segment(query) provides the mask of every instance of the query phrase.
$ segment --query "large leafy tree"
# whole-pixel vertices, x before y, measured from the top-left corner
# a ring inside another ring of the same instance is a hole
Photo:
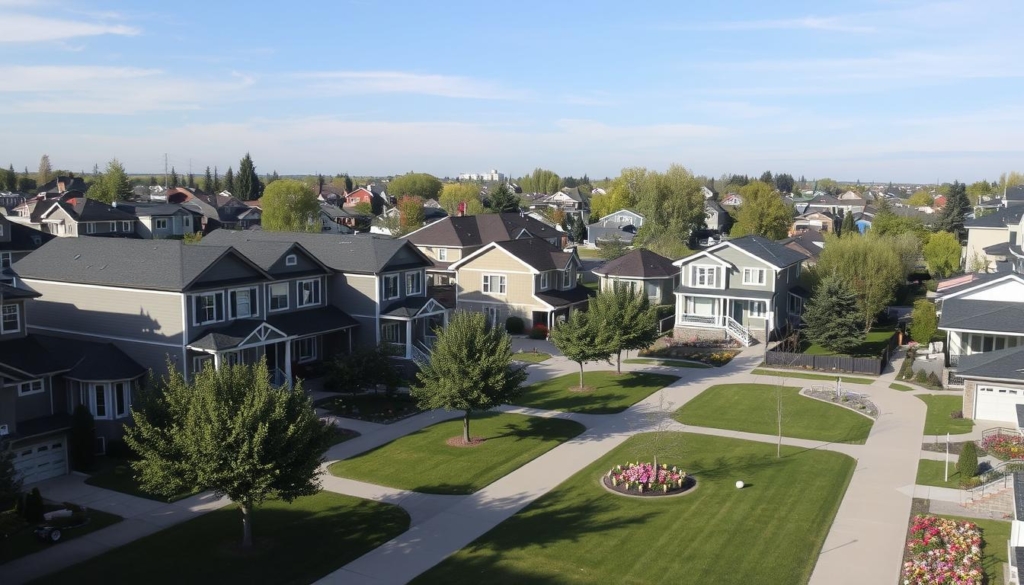
[[[861,315],[857,305],[857,297],[840,276],[833,274],[824,277],[805,309],[802,318],[806,325],[805,334],[809,340],[833,352],[841,354],[849,352],[860,344],[864,338]]]
[[[613,352],[612,345],[609,338],[609,329],[603,326],[599,319],[586,312],[576,310],[572,312],[568,319],[557,324],[550,332],[550,339],[555,346],[566,358],[579,364],[580,370],[579,389],[584,388],[584,364],[591,361],[608,360]]]
[[[443,189],[438,200],[441,207],[452,217],[456,216],[459,212],[460,204],[464,204],[464,215],[478,215],[484,211],[480,198],[480,190],[479,185],[472,183],[449,183],[444,185]]]
[[[387,185],[387,192],[394,197],[409,196],[419,197],[424,200],[429,199],[438,199],[443,187],[443,185],[440,180],[433,176],[425,173],[410,173],[393,178]]]
[[[623,170],[624,187],[637,196],[634,208],[646,218],[633,242],[635,246],[643,247],[669,257],[685,256],[686,244],[694,231],[702,228],[705,223],[705,203],[702,190],[703,182],[694,176],[684,167],[674,164],[664,173],[651,172],[644,169]]]
[[[930,343],[931,339],[938,330],[938,319],[935,304],[927,299],[920,299],[915,302],[911,317],[910,333],[913,340],[925,345]]]
[[[260,198],[262,187],[250,154],[247,152],[240,162],[240,168],[234,181],[237,183],[238,193],[231,193],[242,200],[254,200]]]
[[[939,278],[945,278],[960,270],[961,247],[960,243],[955,235],[948,232],[941,231],[931,234],[923,249],[923,255],[931,272]]]
[[[53,174],[50,160],[47,154],[43,154],[40,160],[37,178],[39,184],[42,185],[49,181]]]
[[[507,184],[502,183],[495,188],[489,195],[489,201],[491,210],[498,213],[508,213],[520,211],[520,198],[509,188]]]
[[[399,227],[401,234],[409,233],[423,226],[425,219],[424,200],[417,196],[406,196],[399,197],[397,204],[399,215]]]
[[[315,193],[312,188],[300,181],[291,179],[282,179],[268,185],[262,199],[262,228],[268,231],[321,232],[321,226],[319,219],[320,207]]]
[[[143,488],[152,493],[167,496],[190,490],[211,490],[239,505],[243,521],[243,547],[252,546],[252,511],[268,498],[277,497],[287,502],[319,491],[320,464],[334,432],[317,417],[310,400],[298,384],[294,390],[272,386],[265,360],[253,365],[222,366],[219,370],[209,367],[195,373],[189,382],[173,367],[169,378],[140,397],[140,409],[133,409],[134,426],[126,427],[125,441],[139,457],[132,466]]]
[[[98,178],[88,190],[88,196],[93,199],[110,204],[116,201],[127,199],[131,195],[132,189],[131,183],[122,164],[115,158],[108,163],[105,173]]]
[[[971,211],[971,205],[967,195],[965,184],[955,181],[950,188],[946,203],[938,219],[938,229],[949,232],[955,235],[958,241],[962,241],[967,233],[964,227],[965,216]]]
[[[553,193],[559,190],[562,186],[562,182],[559,176],[552,171],[540,168],[536,168],[531,174],[519,178],[517,182],[524,193]]]
[[[484,313],[455,312],[447,327],[439,330],[427,363],[421,365],[416,384],[411,391],[421,407],[429,409],[463,410],[463,440],[467,443],[471,442],[470,427],[470,415],[476,411],[485,411],[511,401],[520,394],[527,375],[524,368],[512,367],[511,339],[502,327],[489,327]]]
[[[627,283],[618,283],[610,290],[601,292],[595,299],[591,300],[588,312],[588,318],[593,319],[601,327],[605,329],[605,337],[612,353],[616,355],[616,372],[621,374],[621,356],[623,351],[645,349],[657,340],[658,332],[656,310],[652,307],[642,286],[637,290],[633,290]]]
[[[785,238],[792,223],[793,211],[785,202],[780,194],[769,184],[759,181],[753,181],[739,190],[744,202],[738,209],[738,220],[731,232],[732,236],[755,235],[774,240]]]

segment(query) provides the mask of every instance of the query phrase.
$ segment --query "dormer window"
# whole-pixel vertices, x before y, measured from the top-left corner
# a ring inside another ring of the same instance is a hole
[[[297,265],[297,256],[294,254],[289,254],[286,258],[286,266],[292,267]]]
[[[571,283],[571,279],[572,273],[571,268],[568,268],[563,271],[562,280],[562,288],[565,289],[570,287]]]
[[[14,333],[20,331],[20,305],[16,304],[4,304],[0,310],[0,334]]]

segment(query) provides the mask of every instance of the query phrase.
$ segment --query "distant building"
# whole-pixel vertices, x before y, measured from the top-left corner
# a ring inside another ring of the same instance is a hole
[[[495,168],[486,173],[464,173],[459,175],[459,180],[474,181],[486,181],[503,182],[505,179],[505,174],[498,172]]]

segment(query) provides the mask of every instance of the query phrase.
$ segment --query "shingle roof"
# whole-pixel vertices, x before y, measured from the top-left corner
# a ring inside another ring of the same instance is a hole
[[[342,310],[332,305],[319,308],[271,315],[265,322],[289,336],[299,337],[330,332],[358,326],[358,322]],[[217,328],[207,330],[189,343],[189,347],[212,351],[217,351],[235,348],[253,333],[264,322],[259,319],[241,319]]]
[[[751,254],[778,268],[783,268],[803,261],[805,256],[780,244],[759,236],[750,235],[727,241],[722,244],[734,246]]]
[[[18,288],[2,283],[0,283],[0,300],[6,299],[7,300],[25,299],[32,298],[39,298],[40,294],[26,289]]]
[[[136,217],[160,217],[173,215],[181,211],[185,211],[191,214],[198,214],[198,210],[194,208],[186,208],[180,204],[168,203],[119,203],[117,209],[133,214]]]
[[[293,232],[241,231],[220,229],[213,231],[201,240],[200,245],[225,246],[243,245],[247,241],[291,242],[300,244],[323,264],[336,271],[372,274],[381,272],[401,250],[407,247],[420,257],[422,266],[429,266],[431,262],[405,240],[372,235],[316,234]]]
[[[966,378],[987,378],[1024,381],[1024,345],[1012,348],[961,356],[957,372],[958,376]]]
[[[70,192],[60,200],[54,203],[79,222],[114,221],[127,221],[136,219],[133,214],[96,200],[87,198],[78,192],[77,196],[70,197]]]
[[[1005,193],[1005,199],[1009,201],[1024,201],[1024,185],[1019,185],[1007,189]]]
[[[17,251],[26,251],[35,250],[47,242],[57,237],[25,225],[14,222],[9,222],[8,227],[10,234],[10,242],[0,242],[0,250]]]
[[[602,275],[635,278],[671,278],[679,273],[679,268],[672,265],[672,260],[645,249],[637,249],[612,260],[593,270],[594,273]]]
[[[381,316],[412,318],[430,301],[430,297],[405,297],[386,306],[381,311]]]
[[[404,237],[414,244],[424,246],[443,246],[456,247],[479,246],[498,241],[506,241],[516,238],[524,229],[534,237],[549,238],[560,237],[560,232],[540,221],[519,213],[500,213],[458,217],[448,217],[430,224]]]
[[[523,239],[500,242],[496,242],[495,245],[505,250],[531,267],[539,271],[564,270],[574,256],[572,252],[566,252],[542,239],[536,238],[525,238]]]
[[[1009,254],[1010,247],[1011,247],[1009,242],[1002,242],[997,244],[996,244],[983,248],[983,251],[987,254],[995,256],[1005,256]]]
[[[968,288],[972,288],[991,281],[1008,276],[1004,273],[970,273],[966,275],[945,279],[941,281],[937,284],[937,297],[942,298]]]
[[[557,307],[561,307],[588,301],[592,297],[596,296],[596,292],[591,289],[581,285],[579,285],[571,289],[565,290],[550,290],[537,292],[535,296],[552,306]]]
[[[964,222],[965,228],[1002,228],[1008,225],[1013,225],[1018,223],[1024,213],[1024,208],[1015,205],[1015,207],[1003,208],[993,213],[967,220]]]
[[[823,250],[823,246],[817,244],[824,242],[824,236],[817,230],[807,230],[802,233],[779,241],[780,244],[800,253],[805,254],[806,257],[814,259],[818,258]]]
[[[45,335],[32,335],[46,348],[51,356],[71,357],[71,368],[65,373],[66,377],[83,381],[130,380],[143,376],[148,370],[111,343],[84,341]]]
[[[939,327],[943,329],[950,329],[1017,333],[1024,332],[1024,303],[1009,301],[997,301],[951,298],[943,301]]]
[[[92,238],[56,238],[15,263],[13,269],[23,278],[109,286],[120,286],[156,290],[181,291],[219,258],[230,250],[226,247],[209,245],[204,246],[188,245],[176,240],[143,240]]]

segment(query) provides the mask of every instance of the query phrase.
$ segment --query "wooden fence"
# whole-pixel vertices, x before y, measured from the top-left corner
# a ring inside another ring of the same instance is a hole
[[[816,355],[770,350],[766,352],[765,361],[766,365],[811,369],[819,371],[879,375],[883,373],[897,345],[897,337],[894,333],[886,347],[878,357],[863,357]]]

